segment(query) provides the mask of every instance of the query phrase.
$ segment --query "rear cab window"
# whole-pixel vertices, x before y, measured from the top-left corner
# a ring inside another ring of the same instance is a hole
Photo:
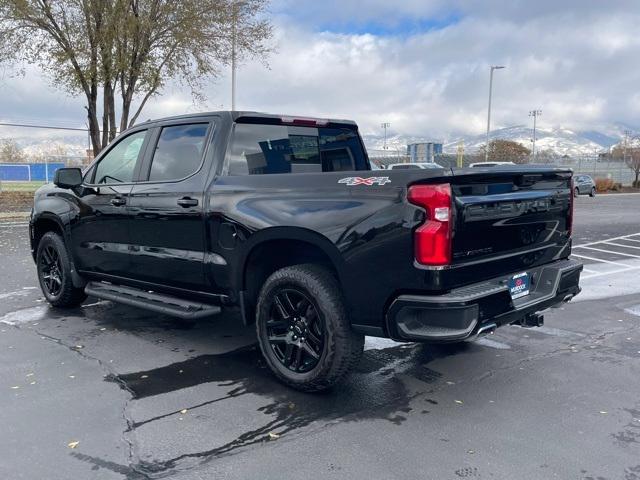
[[[234,129],[228,155],[228,175],[280,174],[285,173],[306,173],[369,170],[366,158],[357,130],[344,127],[316,127],[247,123],[236,123]]]

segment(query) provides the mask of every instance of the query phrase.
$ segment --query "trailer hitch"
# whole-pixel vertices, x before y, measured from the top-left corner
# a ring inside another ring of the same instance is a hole
[[[519,325],[525,328],[540,327],[544,325],[544,315],[536,313],[526,315],[523,319],[520,320]]]

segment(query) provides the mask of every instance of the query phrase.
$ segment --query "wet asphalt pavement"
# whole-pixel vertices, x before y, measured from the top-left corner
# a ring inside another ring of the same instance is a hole
[[[505,479],[640,479],[640,288],[618,297],[618,274],[606,274],[607,254],[598,251],[604,262],[593,262],[584,284],[586,298],[547,313],[545,327],[538,329],[507,327],[475,343],[451,346],[428,346],[369,339],[364,359],[348,381],[328,394],[306,395],[288,389],[274,381],[255,348],[253,330],[244,328],[233,310],[211,320],[187,322],[89,298],[81,308],[65,311],[50,310],[40,298],[24,226],[0,223],[0,479],[134,479],[157,478],[188,479],[296,479],[301,478],[432,479],[486,478]],[[640,230],[640,195],[577,199],[575,245],[629,235],[628,246]],[[625,286],[640,274],[628,253]],[[609,288],[606,298],[588,299],[599,292],[603,280]]]

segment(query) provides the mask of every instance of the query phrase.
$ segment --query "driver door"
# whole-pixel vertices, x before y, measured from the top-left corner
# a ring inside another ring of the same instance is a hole
[[[138,173],[148,140],[148,130],[144,129],[136,131],[116,140],[94,164],[85,176],[82,192],[78,197],[78,214],[75,222],[71,222],[71,240],[78,271],[104,276],[131,277],[129,208],[128,207],[131,189]]]

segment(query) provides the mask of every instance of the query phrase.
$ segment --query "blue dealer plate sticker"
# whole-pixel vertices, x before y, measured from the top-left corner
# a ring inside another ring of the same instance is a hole
[[[510,294],[513,300],[527,295],[530,293],[530,277],[527,272],[523,272],[515,275],[509,279],[508,286]]]

